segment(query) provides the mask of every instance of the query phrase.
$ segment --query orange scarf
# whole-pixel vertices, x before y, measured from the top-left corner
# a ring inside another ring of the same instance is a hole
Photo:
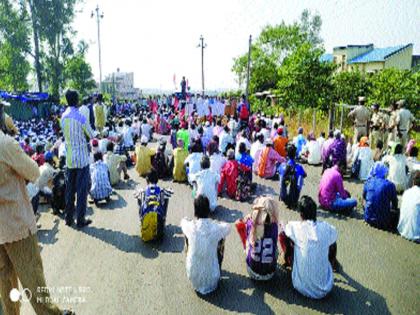
[[[264,177],[265,173],[266,166],[268,159],[268,157],[270,150],[269,146],[268,148],[267,146],[261,154],[260,161],[259,160],[258,174],[260,177]]]

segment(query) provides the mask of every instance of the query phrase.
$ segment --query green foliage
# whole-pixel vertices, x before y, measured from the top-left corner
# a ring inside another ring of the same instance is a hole
[[[405,99],[407,102],[407,107],[412,110],[417,117],[418,117],[420,98],[420,75],[418,72],[414,73],[408,70],[400,70],[392,68],[389,69],[385,69],[369,77],[370,84],[371,86],[368,98],[369,103],[377,103],[384,107],[389,107],[394,102],[400,99]]]
[[[356,70],[351,72],[341,72],[335,73],[332,79],[332,83],[334,87],[333,94],[333,101],[338,103],[349,104],[357,104],[357,100],[358,96],[368,95],[369,83],[365,75]]]
[[[79,45],[79,51],[73,56],[66,61],[64,68],[64,76],[66,80],[66,87],[76,89],[80,94],[83,97],[89,94],[92,90],[96,88],[96,83],[93,77],[91,66],[87,63],[85,57],[85,53],[87,50],[87,44]]]
[[[319,15],[312,16],[307,9],[302,14],[300,21],[289,25],[284,22],[274,26],[265,26],[256,40],[255,40],[251,50],[251,72],[249,86],[249,92],[251,94],[268,90],[273,90],[280,86],[288,85],[284,82],[279,84],[279,80],[285,80],[284,75],[289,72],[294,73],[297,77],[297,73],[292,71],[290,61],[287,69],[281,69],[289,57],[300,59],[302,54],[317,53],[322,41],[319,35],[320,28],[322,23]],[[234,64],[231,70],[236,74],[239,85],[241,86],[246,82],[248,55],[245,54],[234,59]],[[312,63],[311,68],[318,68],[321,72],[321,76],[328,67],[323,65],[316,61],[320,65],[316,66]],[[301,101],[294,90],[294,96],[286,97],[297,103]],[[311,81],[310,86],[319,86],[316,79]]]
[[[30,68],[28,61],[25,59],[30,46],[29,39],[29,30],[27,22],[27,15],[25,10],[20,10],[16,7],[8,0],[0,0],[0,89],[3,89],[13,91],[19,91],[26,90],[28,86],[27,82],[27,78]]]
[[[334,66],[330,63],[320,62],[320,57],[323,51],[319,48],[315,48],[309,43],[304,43],[296,49],[293,53],[286,57],[282,65],[279,69],[279,79],[277,83],[277,89],[275,93],[279,96],[281,102],[294,107],[318,107],[329,104],[332,87],[331,76],[334,70]]]
[[[45,40],[48,49],[46,69],[50,92],[54,97],[58,99],[60,90],[65,81],[63,76],[64,66],[66,59],[73,54],[73,47],[68,35],[72,35],[72,30],[70,25],[74,17],[76,0],[46,0],[37,2],[38,6],[37,12],[40,25],[40,31],[41,39]]]

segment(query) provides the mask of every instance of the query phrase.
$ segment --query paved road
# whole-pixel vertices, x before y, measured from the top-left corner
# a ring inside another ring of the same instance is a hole
[[[159,244],[143,244],[138,237],[139,226],[137,205],[132,195],[137,184],[144,185],[145,181],[131,171],[132,181],[117,188],[111,202],[106,208],[89,207],[88,213],[93,220],[93,224],[81,231],[65,226],[64,222],[44,210],[39,221],[41,226],[39,234],[47,282],[55,291],[53,295],[64,306],[73,308],[79,314],[214,314],[233,312],[256,314],[301,314],[324,313],[359,314],[419,314],[420,308],[420,271],[419,246],[396,235],[374,229],[364,225],[360,209],[349,218],[319,210],[319,219],[327,221],[336,226],[339,232],[338,247],[338,258],[342,265],[341,273],[335,275],[335,285],[331,294],[322,301],[309,300],[293,290],[289,272],[279,269],[274,279],[267,283],[256,283],[247,276],[242,246],[235,230],[227,237],[222,276],[219,288],[215,293],[203,298],[194,293],[186,277],[185,266],[184,241],[179,224],[182,217],[193,217],[191,190],[186,185],[163,182],[162,186],[175,188],[175,196],[170,200],[165,239]],[[250,210],[250,204],[222,199],[215,218],[232,223]],[[306,167],[309,176],[302,193],[316,197],[320,168]],[[277,182],[267,181],[258,181],[258,193],[277,193]],[[280,205],[280,216],[283,221],[298,220],[298,214]],[[354,195],[360,195],[361,185],[350,183],[346,185]],[[34,314],[30,306],[24,305],[22,314]]]

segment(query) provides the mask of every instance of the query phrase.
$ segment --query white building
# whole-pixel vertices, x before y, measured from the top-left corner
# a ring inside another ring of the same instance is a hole
[[[120,69],[118,67],[117,72],[113,72],[112,74],[106,76],[103,82],[103,91],[108,93],[117,98],[132,99],[136,99],[140,97],[140,89],[134,87],[134,72],[120,72]]]

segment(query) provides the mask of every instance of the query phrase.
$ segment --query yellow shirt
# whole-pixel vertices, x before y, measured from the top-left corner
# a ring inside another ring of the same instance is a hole
[[[174,161],[173,177],[175,181],[183,182],[187,180],[186,169],[185,171],[184,163],[189,154],[187,150],[184,148],[177,148],[173,151]]]
[[[108,166],[110,174],[110,179],[111,185],[115,185],[119,182],[120,178],[120,172],[119,167],[121,162],[125,162],[127,159],[127,157],[122,155],[115,154],[111,152],[108,152],[105,157],[105,164]]]
[[[104,105],[95,104],[94,107],[95,126],[98,128],[103,128],[105,125],[105,120],[106,120],[105,116],[105,112]]]
[[[143,176],[147,174],[152,169],[151,158],[151,157],[155,155],[155,151],[147,147],[142,145],[138,145],[135,150],[136,154],[136,158],[137,158],[135,167],[140,176]]]
[[[0,226],[0,244],[10,243],[21,240],[37,232],[35,217],[27,191],[25,181],[35,182],[40,175],[40,171],[36,162],[26,155],[19,145],[14,139],[0,131]]]

